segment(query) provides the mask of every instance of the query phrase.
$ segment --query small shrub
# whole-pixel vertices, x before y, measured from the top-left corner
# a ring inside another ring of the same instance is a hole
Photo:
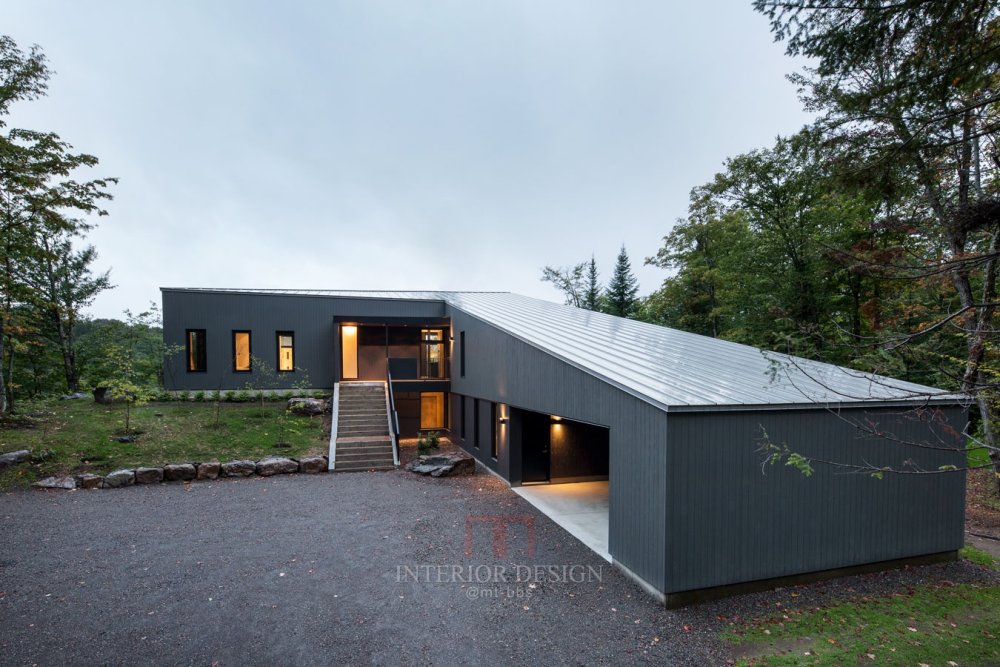
[[[235,402],[249,402],[253,400],[250,392],[245,390],[240,390],[236,395]]]
[[[193,396],[193,400],[197,402],[204,402],[206,397],[205,392],[203,391],[197,391]]]
[[[163,390],[157,393],[157,400],[161,402],[169,402],[175,399],[171,391]]]
[[[212,392],[212,401],[215,402],[220,402],[222,399],[222,392],[218,389]]]
[[[42,463],[51,459],[55,456],[55,452],[47,447],[40,450],[36,450],[31,452],[29,459],[32,464],[37,464]]]
[[[290,390],[289,390],[282,393],[282,398],[286,401],[294,397],[295,397],[295,395],[294,391]]]
[[[228,402],[235,402],[238,400],[236,391],[229,390],[225,392],[224,400]]]
[[[189,391],[185,390],[180,392],[176,396],[177,400],[182,401],[189,401],[191,395]]]
[[[283,396],[282,392],[274,391],[267,395],[267,401],[277,402],[283,400]]]
[[[440,434],[436,431],[433,431],[419,435],[417,446],[418,454],[426,454],[433,450],[439,449],[440,443]]]

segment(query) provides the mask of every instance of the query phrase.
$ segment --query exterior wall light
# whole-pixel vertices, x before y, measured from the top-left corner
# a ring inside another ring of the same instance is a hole
[[[500,417],[498,421],[499,421],[500,424],[505,424],[509,421],[507,417]]]

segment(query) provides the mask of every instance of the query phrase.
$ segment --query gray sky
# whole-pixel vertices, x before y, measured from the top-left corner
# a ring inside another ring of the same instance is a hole
[[[727,156],[770,144],[776,135],[794,132],[807,120],[785,75],[796,66],[771,39],[766,20],[751,10],[749,0],[689,2],[554,1],[136,2],[14,0],[5,4],[3,30],[23,47],[39,43],[55,71],[48,98],[15,106],[10,125],[57,131],[77,148],[102,159],[94,174],[121,177],[107,216],[90,236],[117,288],[99,297],[91,312],[111,317],[159,299],[159,286],[296,287],[359,289],[500,289],[557,300],[562,298],[538,277],[544,264],[570,265],[595,255],[604,279],[624,242],[645,294],[658,286],[666,272],[642,265],[687,206],[689,189],[710,179]]]

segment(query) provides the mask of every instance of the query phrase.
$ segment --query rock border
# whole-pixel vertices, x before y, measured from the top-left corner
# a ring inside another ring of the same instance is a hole
[[[169,483],[177,481],[184,483],[199,480],[213,480],[224,477],[247,477],[256,475],[265,477],[284,474],[316,474],[328,472],[328,460],[326,456],[319,455],[297,458],[274,456],[268,456],[258,461],[248,460],[235,460],[224,463],[218,461],[174,463],[158,467],[143,467],[117,470],[103,476],[90,473],[45,478],[32,484],[32,488],[65,490],[122,488],[127,486]]]

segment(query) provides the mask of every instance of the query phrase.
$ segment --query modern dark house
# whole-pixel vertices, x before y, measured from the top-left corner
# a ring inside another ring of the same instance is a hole
[[[853,475],[851,466],[895,467],[905,460],[912,470],[934,471],[963,464],[965,410],[956,398],[927,387],[508,293],[197,289],[162,288],[164,339],[179,350],[166,366],[168,390],[240,390],[267,366],[275,388],[307,386],[333,390],[336,415],[331,442],[332,469],[382,468],[398,463],[397,434],[411,436],[422,430],[448,431],[452,440],[513,487],[604,482],[607,494],[607,551],[614,563],[670,605],[723,591],[845,571],[954,557],[963,544],[964,473]],[[814,462],[811,477],[787,465],[764,465],[764,444],[796,452]]]

